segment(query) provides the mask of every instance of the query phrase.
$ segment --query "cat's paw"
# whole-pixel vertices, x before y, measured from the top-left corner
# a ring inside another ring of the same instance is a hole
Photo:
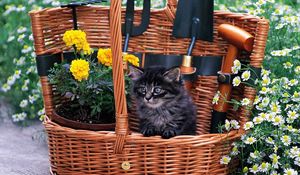
[[[168,129],[168,130],[163,131],[162,135],[160,136],[164,139],[168,139],[177,135],[175,130]]]
[[[142,132],[143,135],[147,137],[153,136],[156,135],[155,129],[153,128],[148,128],[143,131]]]

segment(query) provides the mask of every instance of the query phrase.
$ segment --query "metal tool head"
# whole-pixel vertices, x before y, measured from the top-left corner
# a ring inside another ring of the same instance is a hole
[[[173,36],[179,38],[192,38],[195,34],[196,39],[199,39],[207,41],[212,41],[213,39],[213,17],[214,1],[212,0],[179,0],[178,3],[177,8],[176,15],[173,28]],[[196,33],[192,32],[193,30],[193,24],[195,20],[195,19],[199,19],[199,23],[196,30]]]

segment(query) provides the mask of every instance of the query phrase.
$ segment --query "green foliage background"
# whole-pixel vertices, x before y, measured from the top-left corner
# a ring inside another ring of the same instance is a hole
[[[0,88],[7,83],[8,76],[13,76],[16,70],[21,70],[21,77],[15,81],[11,87],[11,89],[6,92],[0,89],[0,94],[0,95],[5,97],[15,108],[16,113],[27,112],[27,118],[32,119],[38,118],[41,113],[42,105],[42,101],[40,93],[40,88],[38,82],[38,77],[34,69],[35,63],[34,53],[30,52],[26,53],[22,53],[25,44],[26,45],[33,48],[32,40],[30,40],[31,29],[30,28],[30,21],[28,12],[35,9],[43,9],[41,8],[56,6],[60,4],[69,2],[72,0],[62,0],[59,2],[56,0],[30,0],[26,1],[22,0],[0,0],[0,31],[1,35],[0,40]],[[293,50],[288,53],[281,56],[275,56],[270,53],[275,50],[291,49],[292,47],[299,46],[300,40],[299,27],[300,19],[299,12],[300,2],[296,0],[277,0],[274,2],[269,2],[258,7],[264,11],[254,12],[259,8],[253,4],[260,2],[262,0],[236,0],[215,0],[215,9],[228,10],[235,12],[255,13],[256,15],[265,17],[270,20],[270,29],[264,65],[265,69],[270,69],[274,73],[273,76],[284,76],[285,72],[282,69],[282,64],[288,61],[295,65],[299,65],[299,50]],[[281,20],[285,16],[298,16],[298,20],[296,25],[287,24],[279,30],[275,29],[280,23],[285,23]],[[166,2],[162,0],[163,1],[152,1],[152,7],[157,8],[165,7]],[[25,62],[22,66],[17,66],[16,63],[21,57],[25,57]],[[16,9],[25,9],[23,10],[15,11],[5,14],[12,5]],[[29,80],[28,86],[28,90],[24,91],[22,89],[26,80]],[[27,100],[28,104],[24,107],[20,107],[20,102],[23,100]],[[22,33],[18,33],[18,29],[23,26],[28,30]],[[29,101],[29,95],[35,95],[36,99],[31,103]],[[25,34],[23,41],[17,41],[21,34]],[[142,0],[137,0],[135,5],[140,6],[142,5]],[[275,10],[279,10],[282,15],[274,16]],[[11,37],[16,37],[11,41],[7,41]],[[286,6],[288,10],[284,9]]]

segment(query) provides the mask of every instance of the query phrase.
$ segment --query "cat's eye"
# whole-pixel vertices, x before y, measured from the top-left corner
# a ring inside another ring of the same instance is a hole
[[[163,90],[161,88],[157,87],[155,87],[153,91],[153,92],[157,94],[161,92]]]
[[[142,87],[138,88],[138,91],[143,94],[147,93],[146,92],[146,88],[145,87]]]

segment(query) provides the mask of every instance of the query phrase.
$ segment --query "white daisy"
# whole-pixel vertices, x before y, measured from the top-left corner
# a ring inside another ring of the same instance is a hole
[[[25,54],[31,52],[32,51],[32,47],[28,46],[29,45],[24,45],[22,50],[20,51]]]
[[[289,93],[287,92],[286,92],[282,94],[282,97],[286,98],[290,97]]]
[[[271,72],[269,70],[263,69],[262,68],[261,75],[262,77],[270,75]]]
[[[284,175],[298,175],[298,172],[295,170],[291,168],[287,168],[289,169],[284,169]]]
[[[251,152],[250,155],[251,158],[256,159],[260,156],[260,153],[257,151],[253,152]]]
[[[27,28],[22,26],[17,29],[17,33],[21,34],[22,33],[26,32],[27,30]]]
[[[258,116],[262,118],[264,120],[266,120],[267,119],[269,114],[262,112],[263,113],[259,113]]]
[[[213,104],[218,104],[218,103],[220,96],[220,91],[218,91],[213,98],[212,103]]]
[[[231,159],[231,157],[227,156],[222,156],[221,161],[220,159],[220,163],[226,165],[230,163]]]
[[[245,140],[244,141],[245,144],[250,144],[251,145],[257,141],[255,137],[249,137]]]
[[[19,61],[18,59],[16,63],[17,66],[21,66],[25,64],[25,57],[21,56],[23,57],[20,57]]]
[[[25,99],[21,101],[19,106],[22,108],[26,107],[28,104],[28,100]]]
[[[295,91],[292,97],[292,101],[299,102],[300,100],[300,96],[299,92]]]
[[[280,165],[279,160],[280,158],[281,157],[274,153],[269,156],[271,158],[272,162],[272,167],[276,169],[280,166],[277,165]]]
[[[292,110],[294,111],[288,111],[287,115],[289,115],[287,116],[295,120],[296,119],[300,116],[299,115],[296,111]]]
[[[29,40],[33,41],[34,40],[33,35],[34,34],[30,34],[28,38],[29,38]]]
[[[276,25],[275,28],[277,30],[281,29],[288,24],[285,23],[280,23]]]
[[[275,144],[274,140],[270,137],[269,136],[266,140],[266,143],[273,145]]]
[[[288,85],[291,86],[296,86],[298,84],[298,80],[294,79],[293,79],[289,81]]]
[[[16,78],[14,79],[19,79],[21,74],[21,70],[16,70],[13,76]]]
[[[251,171],[254,175],[255,174],[259,172],[259,168],[258,164],[254,164],[250,169],[250,173]]]
[[[279,175],[277,171],[273,170],[274,171],[271,171],[270,175]]]
[[[283,65],[285,69],[289,69],[292,68],[293,64],[290,62],[287,62],[283,63]]]
[[[37,96],[35,95],[29,95],[29,102],[32,104],[37,100]]]
[[[270,105],[271,112],[278,113],[282,112],[281,111],[280,107],[279,102],[275,101],[277,102],[272,102]]]
[[[296,74],[300,74],[300,66],[297,66],[294,71],[295,71]]]
[[[24,119],[27,117],[27,113],[23,112],[19,114],[21,115],[19,117],[20,121],[26,120]]]
[[[40,110],[39,110],[37,114],[40,116],[44,114],[45,114],[45,108],[44,108]]]
[[[233,80],[232,84],[234,85],[232,86],[239,86],[241,82],[241,80],[239,76],[236,76]]]
[[[238,74],[239,70],[237,67],[234,66],[231,68],[232,74]]]
[[[241,77],[243,81],[245,81],[250,80],[248,79],[252,76],[251,75],[250,71],[246,71],[242,73]]]
[[[292,158],[296,158],[298,154],[299,156],[300,153],[300,148],[296,147],[298,146],[293,146],[290,150],[290,157]]]
[[[24,84],[21,89],[23,91],[28,91],[28,86],[25,84]]]
[[[262,86],[267,86],[271,83],[271,79],[267,76],[263,76],[262,79]]]
[[[258,92],[261,94],[268,94],[266,93],[270,92],[270,88],[265,87],[261,87],[263,88]]]
[[[7,40],[7,42],[10,42],[14,40],[15,38],[15,36],[9,36]]]
[[[25,85],[28,85],[30,81],[29,79],[26,79],[24,82]]]
[[[7,84],[10,86],[11,86],[15,83],[16,79],[14,76],[9,76],[7,80]]]
[[[264,107],[268,106],[268,105],[270,101],[269,97],[266,97],[262,99],[261,103]]]
[[[24,112],[21,113],[12,115],[12,118],[14,122],[19,122],[25,120],[25,119],[27,116],[28,115]]]
[[[264,106],[260,103],[261,104],[256,105],[256,109],[262,111],[264,110]]]
[[[237,146],[234,146],[232,149],[231,153],[229,153],[233,156],[235,156],[239,154],[239,151]]]
[[[231,120],[230,123],[232,128],[235,129],[239,129],[240,128],[239,123],[237,120]]]
[[[250,100],[247,98],[243,98],[241,102],[242,106],[248,106],[250,104]]]
[[[285,146],[289,146],[291,143],[291,137],[287,135],[285,135],[280,138],[280,139]]]
[[[281,125],[285,123],[284,119],[281,115],[277,115],[273,118],[272,122],[274,122],[272,124],[276,126]]]
[[[241,64],[239,60],[235,59],[234,62],[234,67],[237,67],[240,71],[241,67]]]
[[[17,12],[21,12],[26,10],[26,9],[23,5],[19,5],[16,10]]]
[[[265,173],[269,171],[270,165],[271,167],[270,163],[266,162],[262,162],[259,168],[260,168],[260,171]]]
[[[268,122],[272,122],[276,115],[276,113],[271,113],[273,112],[269,113],[268,113],[266,117],[266,119]]]
[[[252,121],[248,121],[250,122],[246,122],[244,125],[244,129],[247,130],[251,129],[254,125]]]
[[[231,128],[231,124],[230,121],[226,119],[225,122],[225,128],[228,132]]]
[[[254,117],[253,119],[253,123],[257,125],[258,124],[262,123],[264,120],[262,117]]]
[[[17,41],[19,42],[23,42],[23,39],[27,36],[25,34],[21,34],[20,36],[19,34]]]
[[[300,156],[297,156],[299,157],[295,159],[294,164],[300,167],[300,157],[299,159]]]
[[[254,105],[258,104],[261,100],[262,98],[260,96],[256,96],[253,103]]]
[[[56,7],[60,6],[60,2],[58,1],[54,1],[50,4],[55,7]]]
[[[6,83],[2,85],[1,90],[4,92],[8,92],[11,88],[11,86]]]

